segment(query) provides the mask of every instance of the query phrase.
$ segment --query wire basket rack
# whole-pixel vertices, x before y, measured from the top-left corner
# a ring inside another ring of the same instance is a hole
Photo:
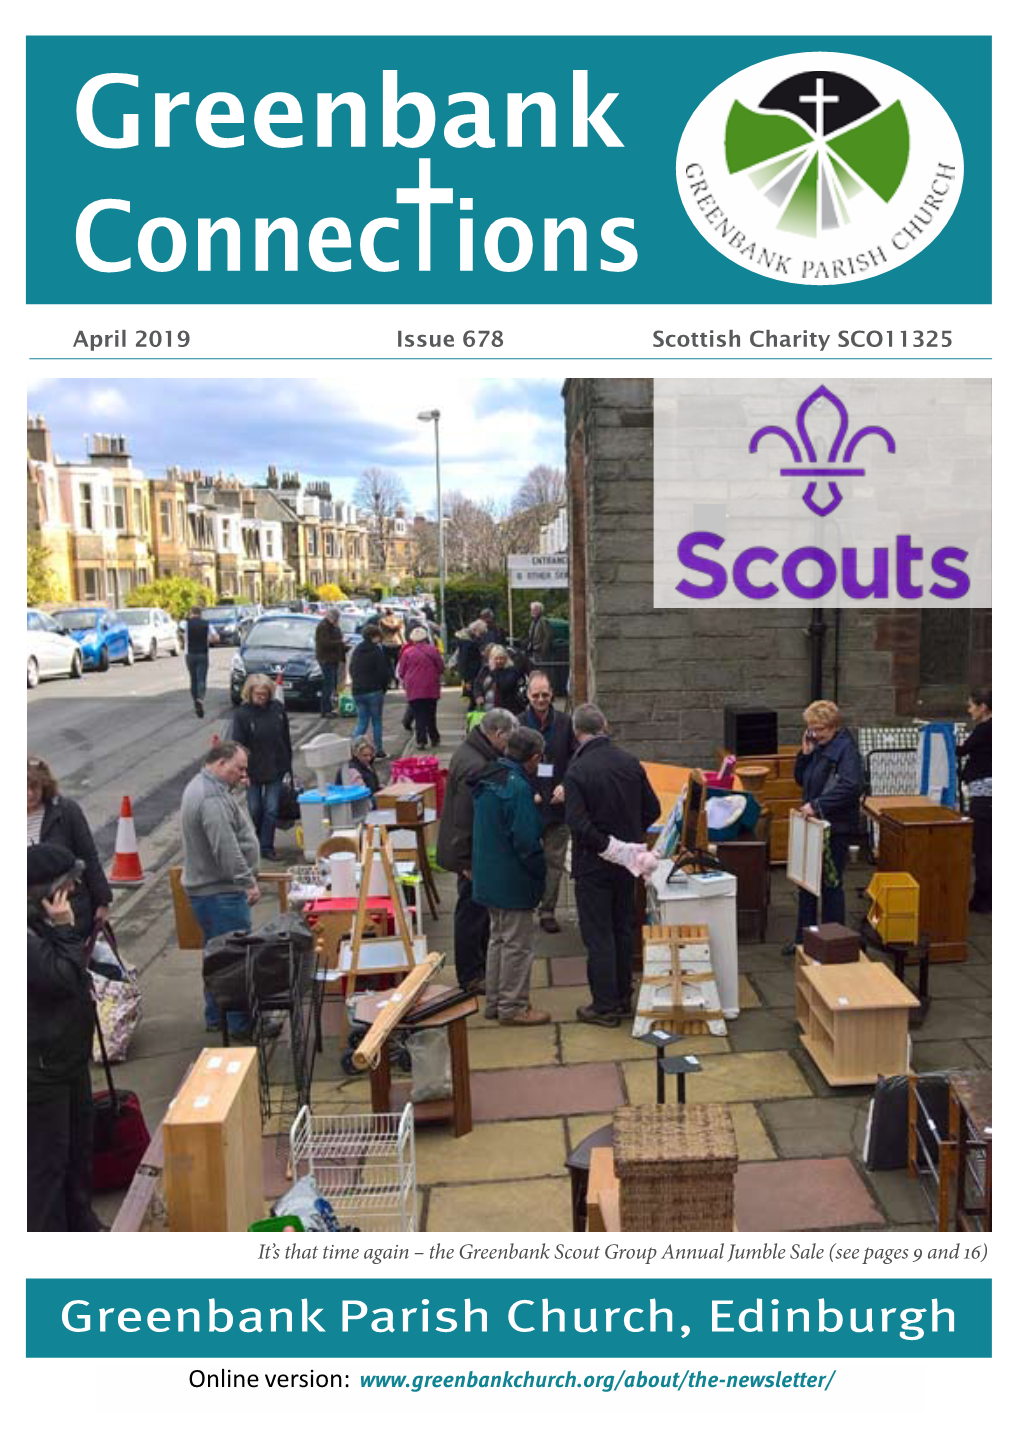
[[[290,1131],[292,1168],[295,1181],[307,1174],[313,1175],[320,1194],[328,1200],[341,1226],[371,1232],[415,1232],[416,1226],[414,1123],[412,1106],[406,1105],[402,1113],[316,1115],[306,1105],[296,1117]]]

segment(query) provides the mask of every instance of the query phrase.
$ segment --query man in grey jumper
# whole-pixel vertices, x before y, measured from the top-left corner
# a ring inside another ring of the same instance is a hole
[[[228,741],[215,744],[207,753],[202,770],[185,788],[181,809],[184,862],[182,882],[203,933],[204,942],[232,930],[251,930],[251,906],[261,897],[256,877],[260,853],[259,842],[250,818],[237,793],[247,782],[247,750],[236,742]],[[246,1011],[228,1011],[227,1026],[231,1038],[251,1038],[251,1021]],[[205,1021],[207,1031],[220,1031],[220,1009],[207,989],[205,993]]]

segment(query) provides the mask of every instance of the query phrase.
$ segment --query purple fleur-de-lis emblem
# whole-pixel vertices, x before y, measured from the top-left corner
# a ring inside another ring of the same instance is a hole
[[[880,436],[885,442],[889,453],[896,454],[895,440],[887,430],[879,426],[864,427],[855,432],[846,447],[839,466],[840,450],[849,429],[849,418],[846,408],[839,397],[824,386],[820,386],[802,401],[796,415],[796,427],[804,450],[786,429],[773,425],[762,427],[752,437],[749,446],[750,453],[757,453],[759,442],[772,434],[783,439],[789,448],[794,462],[801,465],[780,469],[782,477],[807,477],[811,479],[803,495],[803,502],[819,516],[827,516],[843,501],[837,481],[829,481],[830,499],[824,506],[815,500],[815,491],[820,484],[818,480],[865,476],[865,468],[850,466],[859,445],[868,435]],[[807,427],[807,414],[813,403],[827,401],[834,409],[838,418],[838,428],[828,454],[827,465],[819,465],[815,449]]]

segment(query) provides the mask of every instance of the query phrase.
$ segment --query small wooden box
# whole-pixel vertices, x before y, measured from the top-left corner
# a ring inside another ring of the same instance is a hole
[[[424,792],[398,798],[395,805],[395,815],[396,825],[415,825],[423,821],[425,812]]]
[[[395,780],[388,784],[375,795],[374,807],[378,809],[391,809],[396,807],[399,801],[416,796],[424,797],[428,787],[434,789],[434,785],[427,786],[412,780]]]
[[[171,1231],[245,1231],[252,1222],[265,1217],[261,1122],[256,1049],[246,1048],[204,1048],[176,1098],[171,1103],[163,1120],[164,1188]]]
[[[857,960],[860,953],[860,935],[845,925],[828,923],[817,926],[809,926],[804,931],[802,944],[805,955],[817,963],[829,964],[852,963]]]

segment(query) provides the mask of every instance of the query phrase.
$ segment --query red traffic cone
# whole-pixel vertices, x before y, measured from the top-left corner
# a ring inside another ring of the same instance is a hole
[[[282,669],[277,672],[274,690],[274,700],[285,704],[285,693]]]
[[[114,860],[109,876],[109,882],[114,885],[130,887],[141,885],[144,881],[144,874],[138,849],[130,796],[124,795],[122,801],[120,816],[118,820]]]

